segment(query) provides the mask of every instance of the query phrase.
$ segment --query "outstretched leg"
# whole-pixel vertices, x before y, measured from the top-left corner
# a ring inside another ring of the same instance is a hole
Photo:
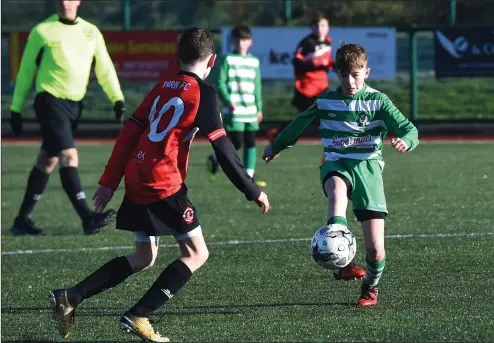
[[[343,175],[337,172],[330,172],[324,185],[325,192],[328,198],[328,220],[327,224],[336,226],[340,225],[347,229],[348,226],[346,216],[346,212],[348,204],[348,194],[352,186],[349,180]],[[343,268],[338,268],[333,271],[333,275],[335,279],[345,281],[364,278],[365,274],[365,271],[357,266],[354,259],[350,264]]]

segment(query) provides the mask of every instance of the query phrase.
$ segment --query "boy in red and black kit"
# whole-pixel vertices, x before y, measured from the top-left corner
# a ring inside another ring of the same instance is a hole
[[[295,89],[292,103],[297,109],[299,113],[303,112],[314,102],[318,95],[327,90],[329,86],[327,73],[334,68],[334,61],[331,56],[332,48],[332,39],[328,36],[329,30],[329,19],[321,13],[317,13],[314,17],[311,23],[312,34],[305,37],[298,45],[292,62],[294,67],[295,80]]]
[[[99,186],[93,198],[96,211],[100,213],[111,199],[121,180],[125,175],[125,196],[117,214],[116,228],[133,232],[136,250],[130,254],[113,258],[73,287],[53,290],[51,294],[54,318],[61,336],[67,338],[73,321],[76,307],[83,301],[120,284],[133,274],[152,267],[158,254],[160,236],[174,236],[180,249],[180,257],[168,265],[144,294],[120,319],[120,327],[137,335],[148,342],[170,342],[169,338],[162,336],[154,330],[149,320],[150,315],[174,296],[187,284],[193,273],[205,263],[208,257],[208,251],[196,211],[188,197],[185,181],[187,175],[190,146],[196,133],[200,130],[209,140],[222,169],[231,181],[245,196],[247,200],[254,201],[263,208],[263,214],[269,210],[268,198],[248,175],[235,152],[233,145],[227,136],[222,123],[217,91],[203,81],[209,74],[216,59],[213,37],[209,31],[199,28],[191,28],[183,32],[178,43],[178,55],[180,62],[180,71],[166,73],[126,122],[120,133],[105,170],[99,181]]]
[[[295,89],[291,104],[297,109],[297,114],[304,112],[316,99],[318,95],[328,90],[329,84],[327,75],[329,71],[334,69],[334,61],[331,56],[332,48],[332,39],[328,35],[330,27],[328,18],[323,13],[316,13],[311,22],[311,27],[312,33],[301,40],[297,46],[292,63],[294,67],[295,81]],[[276,129],[270,130],[268,134],[271,143],[279,131],[283,129],[285,125],[280,130]]]

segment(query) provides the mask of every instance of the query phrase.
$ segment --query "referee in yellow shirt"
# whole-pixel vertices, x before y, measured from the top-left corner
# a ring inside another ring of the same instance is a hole
[[[77,12],[81,1],[56,1],[57,13],[35,26],[30,33],[18,73],[11,108],[11,127],[14,135],[20,136],[22,131],[22,109],[27,95],[36,77],[36,97],[34,103],[35,114],[41,128],[42,144],[35,164],[28,179],[26,191],[18,214],[11,229],[13,235],[44,235],[47,231],[36,227],[31,217],[34,207],[39,200],[48,182],[49,176],[59,162],[59,172],[62,185],[70,200],[81,219],[84,234],[97,234],[101,228],[113,220],[116,214],[113,209],[100,214],[89,209],[78,173],[78,153],[75,147],[73,135],[82,111],[82,100],[86,91],[93,62],[98,81],[114,106],[115,117],[118,121],[122,120],[124,112],[124,99],[113,63],[107,51],[103,37],[97,27],[77,16]]]

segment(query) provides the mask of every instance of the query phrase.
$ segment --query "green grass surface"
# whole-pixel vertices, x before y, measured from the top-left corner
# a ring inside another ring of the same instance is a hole
[[[459,144],[422,144],[411,154],[400,154],[387,147],[384,177],[390,214],[387,223],[387,264],[381,283],[380,304],[377,308],[360,309],[354,305],[358,297],[360,282],[334,281],[328,272],[315,264],[308,255],[310,237],[326,220],[326,201],[319,186],[318,165],[321,149],[319,145],[300,145],[285,153],[270,165],[259,163],[258,177],[267,181],[272,210],[264,217],[254,204],[246,202],[221,173],[216,183],[209,183],[204,172],[204,159],[211,150],[208,145],[193,145],[188,185],[191,199],[198,210],[206,240],[210,243],[210,260],[192,278],[189,284],[157,314],[165,316],[156,328],[175,342],[342,342],[346,341],[443,342],[486,342],[494,340],[494,316],[492,291],[494,284],[494,234],[492,144]],[[26,179],[37,151],[36,147],[2,146],[2,263],[1,326],[2,342],[61,342],[51,321],[48,297],[49,289],[73,285],[112,257],[132,252],[132,235],[109,227],[96,236],[83,237],[81,225],[60,185],[58,173],[53,173],[44,197],[34,212],[37,224],[49,228],[49,235],[44,237],[13,237],[9,230],[23,195]],[[177,247],[163,247],[153,268],[132,277],[117,287],[84,302],[78,309],[69,342],[116,342],[139,341],[118,329],[118,319],[147,289],[167,264],[179,256]],[[87,194],[90,198],[111,150],[110,146],[80,146],[81,177]],[[357,236],[359,262],[363,261],[362,233],[349,210],[349,227]],[[116,209],[124,193],[120,188],[110,205]],[[16,250],[34,250],[32,254],[4,255]],[[173,244],[172,238],[163,238],[162,244]],[[290,242],[268,241],[294,239]],[[234,240],[251,242],[233,244]],[[117,250],[101,250],[110,246]]]
[[[438,80],[431,76],[419,77],[418,106],[419,119],[441,119],[445,120],[464,119],[494,119],[494,96],[494,84],[491,78],[457,78]],[[293,92],[293,81],[281,81],[265,80],[263,86],[264,120],[291,120],[297,111],[290,103]],[[391,99],[406,116],[410,116],[409,83],[408,77],[399,76],[394,80],[372,80],[372,75],[369,81],[369,85],[387,94]],[[90,86],[86,97],[84,101],[85,107],[83,118],[97,118],[109,120],[113,119],[112,106],[97,83],[93,82]],[[126,99],[128,112],[132,112],[151,89],[154,83],[140,82],[122,82],[122,88]],[[8,108],[11,102],[11,94],[2,94],[2,114],[5,118],[9,116]],[[34,118],[32,107],[34,95],[32,91],[25,105],[25,117]],[[337,81],[330,80],[330,87],[338,85]],[[210,81],[214,83],[214,75]]]

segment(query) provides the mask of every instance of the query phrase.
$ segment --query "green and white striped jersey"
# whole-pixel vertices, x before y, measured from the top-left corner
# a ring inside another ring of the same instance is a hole
[[[276,154],[285,149],[294,145],[301,134],[315,119],[319,119],[319,131],[322,139],[326,161],[333,161],[344,158],[360,160],[375,159],[382,160],[382,146],[388,130],[405,141],[411,152],[419,143],[417,129],[396,107],[386,95],[364,84],[363,89],[353,96],[341,96],[339,88],[324,93],[318,97],[311,107],[297,117],[282,131],[278,135],[273,144],[273,149]]]
[[[260,65],[258,58],[251,54],[243,55],[236,53],[231,53],[224,56],[220,69],[217,88],[224,107],[222,111],[224,115],[233,115],[232,120],[238,122],[257,122],[257,113],[262,110],[261,86]],[[231,114],[227,108],[231,101],[235,106],[235,110]]]

